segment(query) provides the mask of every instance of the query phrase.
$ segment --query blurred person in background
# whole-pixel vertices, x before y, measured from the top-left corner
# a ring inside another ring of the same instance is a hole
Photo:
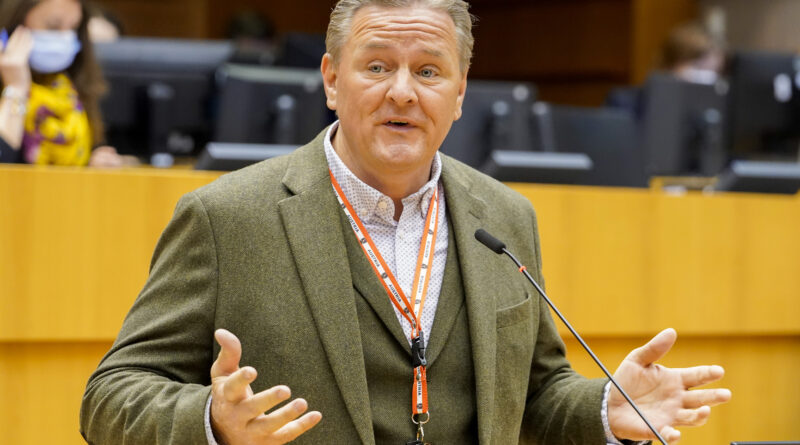
[[[89,12],[90,16],[88,26],[89,39],[94,43],[109,43],[117,41],[124,33],[124,25],[117,15],[105,8],[96,4],[92,4]]]
[[[723,44],[715,40],[705,27],[695,22],[690,22],[675,28],[671,31],[664,43],[657,58],[656,70],[669,73],[682,80],[689,82],[710,85],[716,84],[725,67],[726,56]],[[640,116],[642,112],[642,90],[641,86],[615,88],[610,91],[606,99],[606,106],[630,111],[636,116]]]
[[[708,84],[714,84],[718,79],[724,68],[725,62],[725,52],[723,46],[714,40],[706,28],[697,23],[688,23],[673,29],[662,47],[659,62],[660,69],[671,73],[683,80],[695,83]]]
[[[276,29],[272,20],[261,13],[253,10],[245,10],[237,13],[232,17],[227,27],[227,37],[234,42],[236,50],[230,62],[236,63],[262,65],[273,65],[276,57]]]
[[[0,85],[2,92],[0,99],[0,162],[79,166],[114,167],[123,165],[125,160],[113,147],[101,146],[105,138],[98,100],[107,88],[96,60],[88,36],[88,7],[83,0],[3,0],[0,4]]]

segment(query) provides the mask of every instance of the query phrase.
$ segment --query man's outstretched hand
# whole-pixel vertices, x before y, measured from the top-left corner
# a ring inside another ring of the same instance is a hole
[[[731,392],[727,389],[713,389],[693,390],[689,389],[717,381],[723,377],[725,371],[719,366],[702,366],[672,369],[656,364],[671,348],[676,341],[677,335],[674,329],[666,329],[658,334],[645,345],[633,350],[623,361],[615,373],[615,378],[661,435],[672,445],[680,440],[680,433],[675,427],[703,425],[707,420],[712,406],[727,402],[731,397]],[[612,386],[608,402],[608,418],[612,434],[621,439],[640,440],[657,439],[616,388]]]
[[[315,410],[300,417],[308,408],[306,401],[302,399],[296,399],[273,411],[266,413],[291,396],[290,388],[283,386],[276,386],[254,395],[250,385],[257,377],[257,371],[251,367],[238,367],[241,356],[241,343],[235,335],[225,329],[220,329],[215,332],[215,337],[221,348],[220,354],[211,367],[212,389],[211,422],[215,437],[224,445],[255,444],[271,445],[290,442],[317,424],[321,419],[321,414]]]

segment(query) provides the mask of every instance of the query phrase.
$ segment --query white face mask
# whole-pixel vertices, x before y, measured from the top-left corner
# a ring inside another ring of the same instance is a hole
[[[75,31],[39,31],[33,30],[32,34],[34,42],[29,61],[30,66],[32,70],[41,73],[54,73],[64,71],[71,66],[76,56],[81,51],[81,44]]]
[[[679,72],[677,76],[683,80],[694,83],[708,85],[712,85],[716,83],[719,78],[719,74],[715,70],[697,68],[691,67],[687,67]]]

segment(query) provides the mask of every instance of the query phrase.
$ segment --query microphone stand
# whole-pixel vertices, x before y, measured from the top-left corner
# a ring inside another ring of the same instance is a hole
[[[630,405],[663,445],[667,445],[667,443],[641,411],[635,403],[622,388],[587,344],[557,308],[544,291],[528,272],[526,267],[509,251],[506,248],[505,244],[495,238],[483,229],[480,229],[474,233],[476,239],[497,254],[505,254],[510,258],[551,308],[591,357],[613,384],[620,392]]]

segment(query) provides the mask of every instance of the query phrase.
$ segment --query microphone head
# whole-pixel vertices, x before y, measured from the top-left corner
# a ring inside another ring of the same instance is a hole
[[[491,235],[483,229],[478,229],[475,233],[475,238],[484,245],[493,251],[498,254],[502,254],[505,248],[505,244],[496,238]]]

